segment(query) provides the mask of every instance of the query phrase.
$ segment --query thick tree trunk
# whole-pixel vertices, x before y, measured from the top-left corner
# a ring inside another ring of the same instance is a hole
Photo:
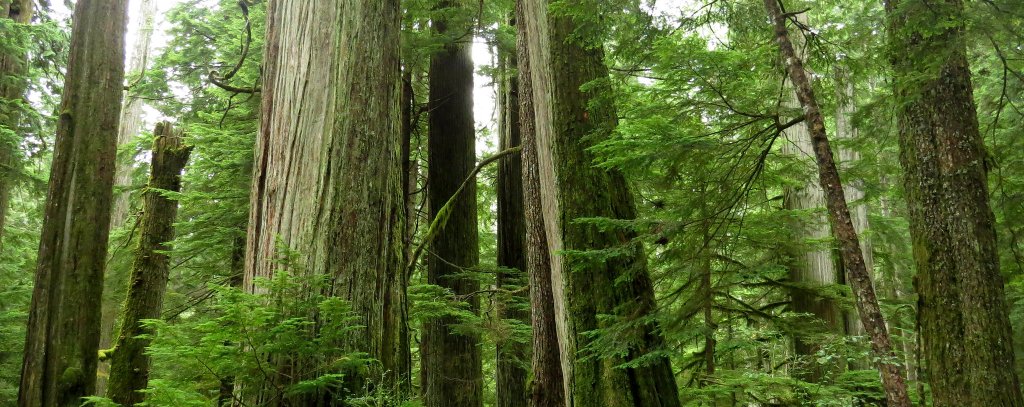
[[[533,103],[532,75],[528,55],[523,0],[516,0],[516,7],[518,90],[519,98],[519,122],[522,148],[521,161],[524,215],[524,226],[526,265],[530,288],[532,338],[530,407],[564,407],[566,391],[560,355],[551,273],[551,267],[542,208],[541,191],[535,128],[535,113]]]
[[[100,349],[108,349],[112,345],[117,318],[125,299],[129,271],[122,268],[115,267],[105,270],[104,293],[101,315],[101,328]],[[126,71],[126,80],[131,84],[137,82],[146,68],[156,13],[156,2],[152,0],[142,0],[140,4],[140,21],[132,21],[133,24],[141,24]],[[133,158],[126,160],[117,160],[115,164],[114,193],[110,224],[111,231],[122,227],[126,220],[130,203],[130,190],[134,162]],[[125,93],[118,130],[117,142],[119,147],[124,145],[140,133],[142,125],[142,114],[143,100],[138,97],[137,90],[131,89]],[[100,361],[97,389],[100,396],[105,394],[109,372],[109,363]]]
[[[764,0],[766,9],[774,24],[774,32],[788,75],[796,90],[808,124],[812,147],[817,162],[820,185],[824,192],[832,230],[837,243],[848,281],[854,293],[862,323],[870,336],[889,407],[911,407],[901,365],[892,362],[895,358],[886,326],[872,285],[871,276],[865,266],[864,259],[846,200],[826,133],[824,120],[807,73],[789,38],[785,15],[778,0]]]
[[[432,22],[435,32],[447,39],[443,48],[432,56],[429,75],[428,204],[431,219],[435,219],[439,211],[452,196],[475,167],[475,133],[473,111],[473,63],[470,53],[470,42],[464,35],[471,28],[457,25],[451,26],[443,17]],[[482,405],[482,362],[478,336],[471,333],[457,333],[452,330],[459,321],[454,317],[443,317],[425,322],[421,346],[423,402],[426,407],[472,407]],[[477,267],[479,259],[478,246],[476,187],[474,178],[457,199],[445,226],[433,240],[427,260],[428,282],[450,289],[455,295],[465,295],[479,290],[479,282],[464,274]],[[439,10],[458,7],[458,0],[440,2]],[[467,300],[474,313],[479,309],[479,297],[471,296]]]
[[[95,390],[100,328],[100,312],[103,283],[103,270],[106,257],[116,148],[117,122],[120,114],[124,72],[124,33],[127,16],[127,0],[80,0],[75,7],[68,66],[63,92],[42,232],[19,391],[19,405],[23,407],[79,406],[81,397],[93,394]]]
[[[1024,406],[1014,362],[1011,327],[998,258],[994,217],[989,201],[985,147],[979,129],[966,50],[965,32],[968,18],[962,0],[889,0],[886,5],[890,20],[895,78],[901,153],[900,160],[903,167],[914,259],[917,267],[918,318],[935,406]]]
[[[518,288],[524,286],[526,260],[522,165],[520,156],[510,156],[500,162],[497,173],[497,238],[498,244],[497,265],[506,270],[497,274],[497,287],[509,289],[517,293],[502,294],[501,301],[511,302],[498,304],[498,316],[502,319],[510,319],[529,324],[529,310],[523,307],[529,302],[529,293]],[[510,340],[505,340],[497,344],[496,394],[498,407],[527,407],[528,399],[526,392],[528,349],[527,344]],[[500,151],[521,146],[518,79],[509,74],[517,65],[514,51],[499,50],[500,68],[499,103],[501,108],[499,132],[500,136]]]
[[[399,381],[408,368],[395,349],[403,341],[399,308],[404,307],[403,265],[404,203],[402,186],[399,47],[400,17],[399,0],[281,0],[268,3],[261,126],[258,132],[243,285],[250,292],[262,292],[255,284],[256,278],[268,278],[283,267],[306,276],[327,276],[328,282],[325,294],[347,300],[363,327],[339,345],[348,350],[363,352],[380,361],[381,372],[371,368],[366,377],[352,376],[347,383],[358,387],[366,379],[383,376]],[[313,361],[297,361],[294,371],[303,375],[280,374],[270,379],[283,387],[322,373],[308,365]],[[296,264],[280,264],[279,244],[299,253]],[[277,399],[273,403],[304,405],[311,398]],[[316,395],[329,404],[338,404],[343,394]],[[356,388],[346,388],[341,392],[360,391]]]
[[[138,336],[153,333],[141,324],[142,320],[160,318],[169,275],[169,244],[174,238],[174,222],[177,215],[178,202],[165,196],[162,191],[180,192],[181,186],[180,176],[189,158],[191,148],[183,145],[181,132],[173,130],[171,124],[164,122],[156,126],[150,177],[144,200],[143,215],[141,220],[139,245],[133,263],[127,297],[121,318],[122,326],[112,355],[107,397],[120,405],[131,406],[144,401],[144,394],[138,392],[148,385],[150,359],[145,350],[150,341]]]
[[[652,283],[647,273],[644,249],[634,239],[635,233],[627,229],[612,230],[576,221],[581,218],[635,219],[636,212],[630,192],[622,173],[594,167],[594,156],[586,150],[616,126],[616,115],[613,107],[596,105],[599,90],[582,91],[581,86],[595,80],[607,80],[601,44],[580,44],[577,38],[570,40],[579,23],[569,16],[549,15],[547,0],[523,0],[524,16],[519,22],[525,26],[535,113],[536,136],[543,216],[551,261],[552,283],[568,402],[576,406],[679,406],[675,380],[667,358],[651,356],[643,366],[621,367],[623,363],[660,349],[663,344],[655,322],[649,319],[655,307]],[[612,322],[598,315],[615,315],[618,323],[631,323],[632,327],[620,333],[623,337],[606,339],[622,346],[615,355],[590,353],[594,339],[588,332],[609,327]],[[606,251],[595,258],[585,252]]]
[[[20,126],[21,113],[16,109],[7,107],[25,99],[26,82],[22,78],[28,67],[25,55],[8,54],[0,52],[0,103],[0,129],[6,129],[17,134]],[[6,215],[10,202],[10,195],[18,165],[16,158],[19,150],[18,145],[18,137],[12,138],[0,138],[0,251],[3,247],[2,242],[6,220]],[[7,19],[14,23],[27,24],[31,21],[33,14],[33,4],[31,0],[0,0],[0,19]]]

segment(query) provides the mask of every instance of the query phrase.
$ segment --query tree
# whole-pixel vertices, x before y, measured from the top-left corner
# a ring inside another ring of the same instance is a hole
[[[0,249],[4,248],[2,242],[7,210],[10,205],[10,193],[13,186],[12,181],[16,166],[15,158],[18,153],[17,137],[15,131],[18,127],[21,115],[18,109],[9,106],[17,106],[24,97],[26,83],[22,77],[26,74],[27,68],[26,55],[21,55],[11,52],[0,52],[0,104],[0,130],[6,130],[12,133],[0,133]],[[19,0],[0,3],[0,20],[0,24],[12,23],[19,24],[26,24],[31,21],[33,14],[33,6],[31,0]]]
[[[441,209],[453,196],[475,168],[475,133],[473,111],[473,62],[470,52],[469,34],[473,26],[467,21],[458,19],[461,1],[440,1],[432,27],[441,38],[442,48],[431,56],[429,73],[428,198],[430,218],[436,219]],[[421,375],[424,404],[428,407],[459,406],[472,407],[482,405],[482,364],[478,334],[455,330],[458,320],[453,316],[445,316],[427,321],[424,327],[421,349],[422,370]],[[457,296],[469,296],[467,301],[472,312],[479,311],[480,299],[471,294],[479,290],[479,282],[466,274],[478,266],[479,259],[475,178],[471,178],[463,192],[455,200],[444,226],[433,239],[427,262],[427,282],[449,289]]]
[[[886,4],[889,21],[900,144],[900,161],[904,170],[903,183],[906,192],[913,254],[917,270],[915,285],[918,296],[918,316],[929,380],[936,406],[1024,406],[1014,362],[1013,340],[997,251],[995,225],[987,184],[988,156],[980,133],[966,48],[967,24],[963,0],[947,0],[935,2],[889,0]]]
[[[182,145],[183,134],[173,129],[169,123],[163,122],[156,126],[149,182],[145,194],[139,244],[133,265],[126,300],[121,318],[122,326],[111,356],[111,363],[108,398],[121,405],[131,406],[144,401],[144,394],[139,392],[147,388],[151,359],[144,353],[150,341],[141,335],[153,335],[152,330],[146,328],[142,320],[160,318],[169,277],[170,259],[168,252],[175,233],[174,224],[177,214],[178,202],[165,194],[181,192],[181,173],[187,163],[191,149]]]
[[[80,398],[95,392],[99,338],[103,271],[106,258],[116,147],[116,129],[120,113],[124,73],[124,33],[127,15],[127,0],[94,1],[84,0],[77,3],[74,11],[69,63],[64,86],[52,166],[31,308],[29,317],[19,399],[19,406],[79,406]]]
[[[872,348],[876,358],[889,406],[911,406],[901,365],[896,363],[889,336],[872,284],[871,276],[866,268],[857,233],[852,220],[826,132],[824,118],[804,66],[789,38],[787,23],[788,19],[779,0],[764,0],[768,15],[773,21],[775,38],[789,78],[792,82],[809,128],[811,144],[818,167],[819,183],[825,194],[825,202],[834,236],[837,242],[847,279],[856,297],[856,302],[861,321],[871,338]]]
[[[523,173],[521,155],[502,159],[497,172],[497,188],[498,242],[497,264],[500,269],[496,281],[498,287],[511,291],[499,298],[499,318],[513,320],[517,323],[529,324],[529,310],[522,307],[529,302],[529,295],[522,281],[526,267],[526,240],[523,192]],[[525,407],[528,401],[526,387],[528,372],[526,368],[530,349],[510,334],[497,343],[496,397],[498,407]],[[521,146],[518,75],[514,71],[517,67],[515,53],[499,47],[500,68],[499,103],[501,110],[499,125],[499,146],[501,151]]]
[[[270,378],[264,402],[305,404],[317,399],[334,406],[349,393],[362,391],[370,378],[386,376],[393,384],[407,379],[408,366],[401,353],[404,300],[403,278],[404,190],[401,158],[399,37],[400,17],[398,0],[338,0],[320,1],[288,0],[269,3],[262,92],[263,112],[257,142],[243,286],[251,292],[260,292],[257,281],[284,270],[303,277],[312,290],[314,280],[326,279],[325,296],[347,300],[361,328],[340,345],[353,352],[362,352],[379,361],[380,371],[349,371],[339,389],[308,394],[276,394],[291,385],[328,373],[313,360],[276,361],[280,369]]]
[[[586,149],[607,135],[617,123],[614,107],[601,103],[600,94],[607,76],[602,47],[573,35],[582,23],[572,15],[549,14],[547,0],[523,0],[523,16],[518,23],[525,25],[527,55],[520,55],[519,61],[529,60],[543,217],[551,264],[554,306],[568,404],[579,406],[679,406],[677,387],[667,358],[648,355],[662,347],[662,341],[652,314],[655,308],[653,286],[648,274],[643,250],[628,227],[614,226],[614,222],[634,220],[636,211],[626,180],[619,171],[595,167],[593,154]],[[599,342],[592,337],[594,330],[602,330],[607,336]],[[611,220],[613,225],[594,223],[593,218]],[[643,363],[626,363],[644,357]]]

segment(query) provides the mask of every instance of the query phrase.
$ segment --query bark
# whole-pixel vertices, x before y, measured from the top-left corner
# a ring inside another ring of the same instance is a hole
[[[889,15],[893,55],[901,164],[903,168],[913,254],[917,270],[915,284],[918,295],[918,320],[935,406],[1024,406],[1014,362],[1012,335],[1002,277],[999,268],[994,216],[989,201],[985,147],[979,128],[966,49],[966,18],[963,0],[922,1],[918,0],[890,1],[885,4]]]
[[[118,315],[125,300],[128,271],[118,267],[106,269],[104,284],[104,297],[102,305],[100,349],[107,349],[111,347]],[[140,20],[141,25],[133,47],[133,51],[126,70],[126,79],[130,86],[138,81],[146,68],[156,12],[156,2],[152,0],[142,0],[140,4]],[[123,226],[127,218],[131,194],[129,190],[131,185],[134,166],[134,156],[130,160],[115,160],[115,190],[111,212],[110,229],[115,230]],[[119,123],[117,140],[118,146],[125,145],[140,133],[142,125],[142,113],[143,101],[134,90],[129,89],[125,94]],[[104,395],[107,387],[107,379],[109,375],[109,363],[100,361],[97,387],[98,395]]]
[[[348,392],[358,392],[369,378],[387,377],[389,387],[398,387],[409,367],[396,348],[404,342],[401,315],[405,302],[403,279],[404,188],[402,184],[399,50],[400,14],[398,0],[282,0],[268,3],[261,124],[257,139],[243,284],[249,292],[263,292],[255,283],[256,278],[268,278],[282,268],[306,277],[327,277],[326,295],[347,300],[361,327],[338,346],[346,350],[364,352],[381,362],[367,367],[366,373],[348,376],[343,389],[327,394],[275,398],[278,394],[263,394],[276,405],[304,405],[316,402],[336,406]],[[279,371],[268,388],[280,388],[325,373],[313,367],[316,361],[300,360],[291,364],[294,375]],[[300,253],[295,264],[280,264],[278,245]]]
[[[504,320],[512,319],[528,326],[530,314],[523,304],[529,304],[529,293],[518,288],[524,286],[523,272],[526,268],[526,258],[522,167],[521,156],[513,155],[501,161],[497,170],[497,265],[504,270],[498,272],[496,284],[499,289],[506,289],[512,292],[499,296],[498,317]],[[526,368],[529,357],[527,344],[504,337],[497,344],[496,393],[497,407],[526,407],[528,403],[526,392],[527,372]],[[499,48],[500,69],[499,96],[500,115],[499,124],[499,151],[522,146],[519,119],[518,81],[514,73],[517,63],[514,53]]]
[[[81,397],[93,394],[95,390],[99,340],[103,271],[106,256],[113,183],[117,120],[120,114],[124,72],[124,33],[127,16],[127,0],[80,0],[75,7],[68,66],[57,128],[56,140],[45,210],[19,393],[19,406],[79,406]]]
[[[192,149],[183,145],[181,131],[175,131],[169,123],[163,122],[156,126],[150,177],[144,200],[143,214],[141,219],[139,244],[134,259],[127,296],[121,318],[122,326],[112,355],[107,397],[120,405],[131,406],[144,401],[144,394],[138,392],[147,388],[150,366],[150,357],[144,353],[150,341],[138,336],[153,334],[152,330],[143,326],[141,320],[160,318],[169,275],[170,243],[174,238],[174,222],[177,216],[178,202],[165,196],[163,191],[181,192],[181,176]]]
[[[541,201],[541,190],[536,140],[531,69],[528,56],[523,1],[518,0],[516,4],[517,36],[517,59],[519,104],[518,113],[522,148],[521,157],[522,185],[523,192],[525,252],[527,256],[526,267],[530,289],[532,341],[530,397],[529,406],[534,407],[565,407],[565,390],[558,338],[551,273],[551,267]]]
[[[27,83],[23,78],[27,72],[28,67],[26,55],[20,55],[0,53],[0,103],[0,129],[5,129],[17,133],[20,126],[21,113],[16,109],[8,109],[8,105],[24,100]],[[0,252],[3,247],[2,242],[6,220],[6,214],[10,204],[10,195],[18,166],[16,157],[20,153],[17,143],[18,137],[12,139],[0,138]],[[7,19],[14,23],[21,24],[27,24],[31,21],[33,14],[33,4],[31,0],[0,0],[0,19]]]
[[[435,219],[441,209],[475,168],[475,133],[473,111],[473,63],[470,53],[470,41],[462,37],[471,27],[450,24],[444,16],[431,22],[435,32],[446,40],[443,48],[431,57],[429,77],[428,200],[430,219]],[[422,361],[421,374],[424,406],[429,407],[472,407],[482,405],[482,364],[478,335],[452,331],[459,322],[453,315],[427,321],[424,326],[421,349]],[[474,177],[456,200],[446,224],[433,240],[427,262],[427,282],[449,289],[456,295],[465,295],[479,290],[479,282],[465,274],[477,267],[479,259],[477,221],[476,183]],[[455,1],[440,2],[439,9],[447,13],[458,7]],[[478,312],[480,303],[477,295],[467,298],[471,311]]]
[[[818,168],[819,182],[824,192],[832,230],[837,243],[847,279],[855,295],[857,308],[863,325],[869,334],[889,406],[894,407],[911,407],[910,401],[900,364],[894,363],[895,358],[886,326],[872,285],[871,276],[866,268],[857,233],[854,227],[826,132],[823,117],[807,73],[789,38],[785,15],[778,0],[764,0],[766,9],[774,24],[774,32],[787,73],[795,88],[808,125],[813,149]]]
[[[547,0],[523,0],[524,17],[519,22],[525,26],[535,117],[536,144],[544,223],[551,263],[553,294],[567,403],[577,406],[679,406],[675,380],[667,358],[650,356],[642,366],[620,367],[623,363],[644,356],[663,347],[662,339],[651,314],[655,307],[652,283],[647,272],[644,249],[634,239],[636,233],[627,229],[609,229],[576,221],[581,218],[635,219],[636,211],[629,188],[621,172],[594,167],[594,157],[587,149],[600,140],[616,125],[615,109],[597,101],[601,89],[581,90],[581,86],[596,80],[608,80],[601,44],[581,44],[578,39],[569,40],[579,26],[571,16],[549,15]],[[590,350],[595,337],[585,334],[616,323],[631,324],[616,337],[604,339],[620,346],[614,354]],[[616,319],[598,318],[599,315],[613,315]],[[604,251],[597,259],[591,253],[595,251]]]

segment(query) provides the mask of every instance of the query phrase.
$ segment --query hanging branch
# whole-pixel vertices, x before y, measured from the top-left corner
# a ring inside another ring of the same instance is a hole
[[[222,76],[215,70],[211,71],[208,76],[211,83],[225,90],[236,93],[242,93],[253,94],[261,91],[260,87],[255,85],[251,88],[243,88],[231,85],[227,82],[231,79],[240,71],[250,51],[252,39],[252,31],[248,5],[244,0],[239,0],[238,4],[242,12],[245,23],[244,27],[245,31],[245,37],[242,44],[241,55],[239,59],[229,72]]]
[[[430,224],[423,239],[415,250],[406,266],[408,270],[414,266],[425,247],[444,227],[453,208],[457,199],[465,188],[484,167],[505,157],[520,152],[523,147],[514,147],[497,153],[479,163],[473,171],[468,175],[455,192],[438,212],[434,219]]]

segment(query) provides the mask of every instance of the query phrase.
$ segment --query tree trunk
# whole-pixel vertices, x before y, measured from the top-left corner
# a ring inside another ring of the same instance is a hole
[[[105,269],[104,290],[101,315],[100,349],[107,349],[111,347],[118,315],[124,303],[129,272],[119,267]],[[142,0],[140,6],[141,21],[132,23],[141,25],[133,47],[133,52],[126,71],[126,79],[130,85],[137,82],[146,68],[156,12],[156,2],[152,0]],[[110,224],[111,231],[122,227],[126,220],[130,203],[130,190],[134,165],[134,156],[130,160],[115,160],[114,192]],[[117,140],[118,146],[125,145],[141,132],[143,100],[138,97],[137,91],[130,90],[125,93],[118,130]],[[105,395],[110,364],[101,360],[99,367],[97,390],[99,395]]]
[[[778,0],[764,0],[766,9],[774,24],[774,32],[788,75],[796,90],[808,124],[811,141],[818,168],[819,182],[825,194],[826,204],[833,233],[839,247],[839,251],[847,277],[856,298],[857,307],[863,325],[871,337],[872,348],[877,359],[889,407],[911,407],[901,365],[892,362],[895,358],[886,326],[872,285],[871,276],[865,266],[864,259],[846,200],[826,133],[824,120],[807,73],[789,38],[785,15]]]
[[[261,123],[257,141],[243,284],[249,292],[263,292],[255,283],[256,278],[268,278],[283,268],[307,276],[324,276],[329,280],[324,294],[348,301],[362,328],[339,345],[346,350],[364,352],[380,361],[381,369],[346,378],[348,387],[341,392],[360,392],[364,380],[384,376],[393,382],[409,369],[394,347],[406,342],[400,336],[405,323],[397,310],[404,307],[403,265],[404,203],[402,186],[399,46],[400,12],[398,0],[281,0],[268,3]],[[322,373],[309,366],[314,361],[297,361],[294,376],[281,373],[270,379],[283,387]],[[279,244],[301,254],[294,264],[280,264]],[[314,396],[275,398],[276,405],[307,405]],[[336,405],[344,394],[316,394],[315,398]]]
[[[886,5],[890,20],[894,66],[901,163],[903,167],[913,253],[917,270],[915,284],[918,295],[918,318],[934,401],[935,406],[1024,406],[1014,362],[1011,328],[998,257],[994,216],[989,203],[985,146],[979,129],[966,50],[966,17],[963,0],[889,0]]]
[[[623,363],[659,350],[663,345],[655,322],[651,320],[655,306],[652,283],[647,273],[644,249],[634,239],[635,233],[627,228],[610,228],[577,221],[581,218],[635,219],[636,212],[630,191],[622,174],[616,171],[596,167],[588,148],[610,132],[617,123],[614,107],[600,104],[598,90],[582,91],[581,86],[595,80],[607,80],[601,44],[580,44],[577,38],[570,40],[579,23],[569,16],[549,15],[547,0],[523,0],[524,16],[519,22],[525,26],[535,117],[536,142],[544,223],[551,263],[554,304],[568,404],[578,406],[679,406],[675,379],[667,358],[650,356],[643,366],[621,367]],[[605,338],[603,346],[616,346],[615,355],[591,350],[595,338],[587,333],[627,322],[632,327],[617,333],[621,337]],[[598,319],[598,315],[614,315],[616,320]]]
[[[68,66],[59,117],[31,308],[29,318],[19,397],[19,406],[79,406],[81,397],[93,394],[95,390],[100,328],[100,313],[113,184],[117,121],[120,114],[124,72],[124,33],[127,16],[127,0],[80,0],[75,7]]]
[[[148,385],[150,358],[145,352],[150,341],[139,336],[153,333],[142,325],[141,320],[160,318],[169,275],[169,255],[165,252],[171,249],[169,244],[174,238],[174,224],[177,214],[178,202],[163,195],[163,191],[180,192],[181,186],[180,176],[189,158],[191,148],[183,146],[181,132],[173,130],[169,123],[163,122],[156,126],[149,185],[145,194],[139,244],[133,264],[127,296],[121,319],[122,325],[111,359],[110,377],[107,397],[120,405],[131,406],[144,401],[144,394],[138,392]]]
[[[518,288],[524,286],[524,272],[526,268],[525,237],[522,165],[520,156],[510,156],[500,162],[497,172],[497,265],[504,270],[497,274],[497,285],[499,289],[506,288],[517,293],[502,294],[498,308],[498,318],[516,320],[525,325],[529,324],[529,310],[523,307],[529,302],[529,293]],[[496,393],[498,407],[526,407],[528,403],[526,392],[528,348],[526,343],[507,339],[497,343]],[[499,49],[500,69],[499,89],[500,123],[500,151],[521,146],[521,140],[518,87],[517,77],[511,74],[517,64],[515,52]]]
[[[541,190],[536,139],[531,67],[529,62],[523,0],[516,0],[517,58],[519,104],[518,115],[522,147],[521,160],[524,215],[526,266],[530,288],[532,339],[530,398],[529,407],[564,407],[566,391],[560,355],[551,273],[551,267],[541,201]]]
[[[16,109],[8,109],[8,105],[25,99],[26,82],[22,79],[28,68],[26,55],[0,53],[0,129],[5,129],[17,134],[20,126],[21,112]],[[18,138],[16,136],[12,138],[0,137],[0,252],[3,248],[2,242],[6,220],[6,215],[10,202],[10,194],[13,187],[13,180],[19,166],[16,158],[19,153]],[[31,0],[0,0],[0,19],[7,19],[14,23],[21,24],[27,24],[31,21],[33,14],[33,4]]]
[[[435,219],[439,211],[452,196],[475,167],[475,133],[473,111],[473,63],[470,53],[470,42],[464,35],[472,28],[450,24],[444,17],[431,22],[435,32],[446,40],[443,48],[431,57],[429,77],[428,204],[431,219]],[[478,335],[470,333],[457,333],[452,330],[459,322],[455,317],[447,316],[427,321],[423,331],[421,350],[423,399],[425,407],[472,407],[482,405],[482,362]],[[445,226],[433,239],[427,260],[428,282],[449,289],[456,295],[465,295],[479,290],[479,281],[464,275],[477,267],[479,259],[478,246],[476,187],[474,178],[458,197]],[[478,312],[480,300],[476,295],[467,299],[472,312]],[[458,1],[439,2],[439,10],[457,8]]]

